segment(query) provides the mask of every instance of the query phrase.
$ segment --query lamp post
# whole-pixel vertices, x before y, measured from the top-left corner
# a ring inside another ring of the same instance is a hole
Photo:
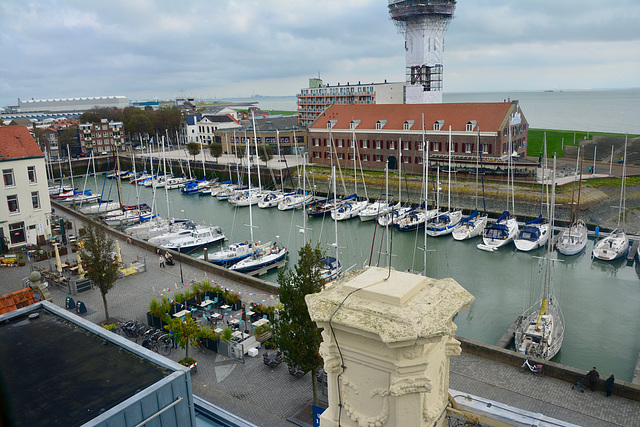
[[[178,246],[178,250],[179,256],[178,255],[180,266],[181,284],[184,284],[183,275],[182,267],[181,256],[181,248],[182,247]]]

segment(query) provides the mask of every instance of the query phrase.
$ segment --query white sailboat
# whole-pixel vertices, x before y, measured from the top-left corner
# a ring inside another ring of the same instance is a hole
[[[478,127],[476,174],[476,209],[468,216],[461,219],[452,232],[452,237],[456,240],[460,241],[480,236],[484,231],[488,221],[488,217],[486,213],[486,202],[484,194],[484,169],[482,172],[482,183],[483,215],[479,215],[477,203],[478,199],[478,184],[479,166],[482,166],[482,151],[480,141],[480,131]]]
[[[230,269],[241,273],[252,274],[259,274],[265,272],[269,269],[279,265],[283,261],[285,261],[288,254],[288,249],[276,243],[267,247],[265,245],[258,247],[258,250],[247,257],[232,265]],[[253,228],[252,205],[249,203],[250,231],[250,241],[254,243]],[[250,172],[250,151],[247,145],[247,159],[248,169]],[[251,176],[249,172],[248,177],[248,190],[251,191]],[[254,130],[255,133],[255,125]]]
[[[553,246],[550,240],[547,245],[547,252],[545,257],[542,278],[542,293],[541,300],[524,313],[516,328],[515,335],[515,345],[518,352],[529,356],[549,360],[557,354],[562,345],[564,333],[564,319],[554,293],[553,272]],[[555,194],[555,185],[552,187],[550,225],[553,230]],[[555,155],[554,162],[553,183],[555,183]]]
[[[449,126],[449,154],[448,177],[448,200],[447,211],[437,214],[432,218],[427,220],[425,225],[427,234],[432,237],[443,236],[441,235],[451,234],[456,225],[459,223],[462,218],[462,210],[451,210],[451,185],[452,141],[451,126]]]
[[[618,227],[607,236],[595,243],[592,254],[595,258],[606,261],[612,261],[626,255],[629,250],[629,239],[627,234],[621,227],[625,222],[624,218],[626,207],[626,197],[625,193],[626,187],[626,172],[627,136],[625,139],[625,144],[620,197],[618,221]]]
[[[509,214],[509,197],[511,197],[511,207],[515,209],[515,198],[513,186],[514,178],[511,166],[512,151],[511,129],[513,125],[520,123],[520,118],[514,116],[509,119],[508,165],[507,182],[508,187],[507,200],[507,210],[505,210],[494,224],[487,228],[483,234],[483,243],[477,245],[477,248],[483,250],[491,252],[496,250],[512,242],[514,238],[518,235],[519,227],[516,219]]]
[[[588,230],[584,221],[579,218],[581,192],[582,172],[582,167],[583,157],[580,157],[580,177],[578,189],[578,198],[575,213],[575,220],[574,222],[573,197],[572,198],[571,219],[570,226],[562,231],[558,240],[557,248],[560,253],[567,256],[576,255],[584,250],[588,241]]]

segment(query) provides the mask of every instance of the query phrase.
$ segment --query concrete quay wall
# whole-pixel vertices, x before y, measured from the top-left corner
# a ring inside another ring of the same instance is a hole
[[[168,250],[171,253],[176,261],[180,259],[182,263],[190,265],[208,273],[227,278],[241,284],[279,296],[279,286],[273,283],[254,277],[243,274],[184,254],[180,254],[176,251]],[[142,239],[136,238],[118,230],[107,226],[103,223],[79,212],[52,201],[52,205],[57,211],[64,212],[64,214],[72,216],[84,222],[91,223],[102,228],[109,234],[122,241],[127,241],[136,246],[155,254],[160,248],[163,252],[167,250]]]
[[[575,368],[562,364],[524,356],[516,352],[492,345],[479,342],[467,338],[459,337],[455,338],[460,341],[463,352],[467,352],[484,358],[513,366],[521,366],[527,358],[528,359],[544,365],[544,375],[565,381],[570,385],[574,384],[586,375],[587,371]],[[614,394],[635,401],[640,401],[640,386],[632,383],[616,379],[612,392]],[[604,392],[604,382],[607,377],[603,375],[597,380],[595,389]]]

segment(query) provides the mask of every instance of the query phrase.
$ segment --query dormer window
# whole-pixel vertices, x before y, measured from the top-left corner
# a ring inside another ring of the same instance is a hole
[[[410,130],[414,123],[414,121],[412,120],[407,120],[409,121],[405,121],[403,127],[404,130]]]
[[[380,120],[376,122],[376,130],[380,130],[386,125],[387,121],[388,120]]]
[[[350,123],[350,129],[352,130],[356,129],[359,124],[360,124],[360,120],[352,120]]]
[[[332,129],[335,125],[337,122],[337,120],[330,120],[328,121],[327,122],[327,129]]]
[[[472,120],[468,122],[467,121],[466,127],[466,131],[468,132],[473,132],[477,124],[477,122],[476,120]]]
[[[442,128],[444,124],[444,120],[439,120],[435,122],[434,123],[434,131],[440,131]]]

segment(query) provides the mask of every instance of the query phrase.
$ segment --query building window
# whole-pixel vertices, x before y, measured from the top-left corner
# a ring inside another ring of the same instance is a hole
[[[414,122],[413,120],[409,120],[404,122],[403,127],[404,130],[410,130]]]
[[[362,148],[367,149],[368,149],[368,146],[369,140],[361,140],[361,142]]]
[[[482,153],[485,154],[489,154],[489,144],[484,144],[480,145],[482,146]]]
[[[37,191],[35,192],[31,192],[31,194],[33,209],[41,209],[39,197],[39,193]]]
[[[465,148],[465,153],[472,153],[473,151],[473,144],[471,143],[466,143],[464,144]]]
[[[314,144],[312,145],[316,146],[320,146],[320,143],[318,138],[314,138]]]
[[[105,130],[109,129],[108,128],[108,125],[104,124],[103,126],[102,124],[102,129]]]
[[[313,158],[319,159],[320,157],[320,152],[315,151],[314,153],[313,151]]]
[[[416,163],[422,165],[423,163],[423,157],[419,156],[421,157],[416,157],[415,159]]]
[[[349,148],[354,148],[354,140],[350,140],[350,143]]]
[[[340,152],[339,154],[338,152],[338,159],[343,160],[344,158],[344,153]]]
[[[376,140],[375,143],[375,149],[379,149],[378,150],[382,149],[382,141],[380,140]]]
[[[343,147],[343,139],[339,139],[338,142],[338,147]]]
[[[409,141],[403,141],[402,145],[402,149],[405,150],[410,150],[410,148],[411,142]]]
[[[355,157],[353,152],[349,152],[348,155],[348,160],[354,160]]]
[[[471,121],[466,124],[466,131],[469,132],[473,131],[476,123],[475,121]]]
[[[403,159],[403,163],[407,164],[411,163],[411,157],[409,156],[403,156],[402,159]]]
[[[392,140],[390,141],[389,142],[389,149],[391,150],[395,150],[396,148],[396,142]]]
[[[29,166],[27,167],[29,182],[32,183],[37,183],[36,176],[35,166]]]
[[[25,236],[25,231],[24,222],[17,223],[11,224],[9,226],[10,239],[12,244],[17,244],[22,243],[26,241]]]
[[[18,213],[19,211],[18,199],[17,195],[7,195],[8,208],[10,213]]]
[[[433,150],[434,152],[438,152],[441,151],[441,142],[433,142]]]
[[[4,185],[7,186],[15,186],[15,182],[14,178],[13,169],[5,169],[4,171],[3,169]]]
[[[361,160],[364,161],[368,162],[370,159],[368,154],[362,154],[361,156]]]
[[[419,141],[417,145],[417,149],[418,151],[422,151],[424,148],[424,143],[421,141]]]
[[[439,131],[441,130],[443,125],[444,125],[444,120],[439,120],[435,122],[434,123],[434,131]]]
[[[375,162],[382,162],[383,160],[383,156],[379,154],[375,154],[377,155],[374,155],[374,158]]]

